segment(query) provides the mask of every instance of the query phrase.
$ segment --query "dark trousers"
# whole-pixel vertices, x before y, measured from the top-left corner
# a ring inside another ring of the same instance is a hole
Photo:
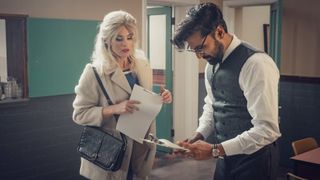
[[[276,180],[278,172],[277,173],[278,168],[279,154],[277,144],[276,142],[273,143],[266,146],[254,153],[249,155],[237,155],[226,157],[223,159],[218,158],[215,171],[214,176],[214,180]]]

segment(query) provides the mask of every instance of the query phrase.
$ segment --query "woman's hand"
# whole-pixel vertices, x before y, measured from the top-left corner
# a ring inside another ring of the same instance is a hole
[[[136,105],[136,104],[140,104],[140,101],[134,100],[126,100],[124,101],[123,101],[117,104],[113,105],[113,111],[112,109],[113,114],[118,114],[133,113],[134,111],[138,111],[139,109]]]
[[[164,88],[164,86],[161,86],[160,89],[160,94],[162,97],[163,104],[164,103],[171,103],[172,101],[172,96],[170,91]]]

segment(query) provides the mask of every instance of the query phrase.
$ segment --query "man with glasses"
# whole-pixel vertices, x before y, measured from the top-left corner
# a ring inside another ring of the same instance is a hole
[[[185,19],[179,24],[172,42],[178,49],[194,52],[198,58],[206,59],[208,62],[205,73],[205,83],[207,92],[203,113],[199,120],[199,126],[196,131],[195,135],[191,138],[178,143],[178,144],[191,150],[184,153],[198,160],[207,159],[213,157],[217,158],[217,162],[214,176],[214,180],[248,180],[252,179],[267,180],[276,179],[277,175],[278,159],[278,150],[275,142],[281,135],[278,123],[278,92],[279,72],[273,60],[266,54],[252,47],[239,39],[234,35],[229,33],[221,12],[215,4],[209,3],[203,3],[194,7],[189,10]],[[211,144],[204,141],[210,134],[214,135],[215,143]]]

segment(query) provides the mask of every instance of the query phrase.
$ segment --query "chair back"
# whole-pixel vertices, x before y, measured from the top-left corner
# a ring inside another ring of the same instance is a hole
[[[286,174],[286,180],[308,180],[308,179],[295,175],[289,172]]]
[[[318,147],[318,145],[315,139],[311,137],[307,137],[309,138],[306,138],[292,142],[292,146],[294,151],[294,154],[297,155],[316,148]]]

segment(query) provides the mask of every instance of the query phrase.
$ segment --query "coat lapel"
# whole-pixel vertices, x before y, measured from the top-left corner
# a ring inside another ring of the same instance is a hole
[[[111,81],[116,84],[128,93],[131,94],[131,88],[125,76],[122,71],[118,68],[113,72],[115,73],[111,74]]]
[[[101,64],[94,64],[98,71],[98,73],[102,81],[102,83],[108,94],[112,102],[115,104],[120,100],[123,100],[124,97],[129,97],[132,91],[130,86],[124,74],[121,69],[116,67],[114,68],[107,68]],[[124,92],[119,92],[120,88]]]
[[[127,93],[130,95],[132,92],[132,90],[124,74],[120,68],[106,68],[103,73],[103,66],[96,65],[97,68],[99,68],[101,74],[100,77],[104,79],[109,79],[110,77],[111,82],[115,84],[122,89]],[[146,60],[146,62],[140,60],[136,62],[135,71],[137,73],[137,77],[139,81],[140,86],[141,86],[150,90],[152,90],[152,70],[148,64]],[[110,85],[106,84],[107,81],[103,81],[104,86],[106,89],[112,101],[114,102],[117,92],[114,92]]]

